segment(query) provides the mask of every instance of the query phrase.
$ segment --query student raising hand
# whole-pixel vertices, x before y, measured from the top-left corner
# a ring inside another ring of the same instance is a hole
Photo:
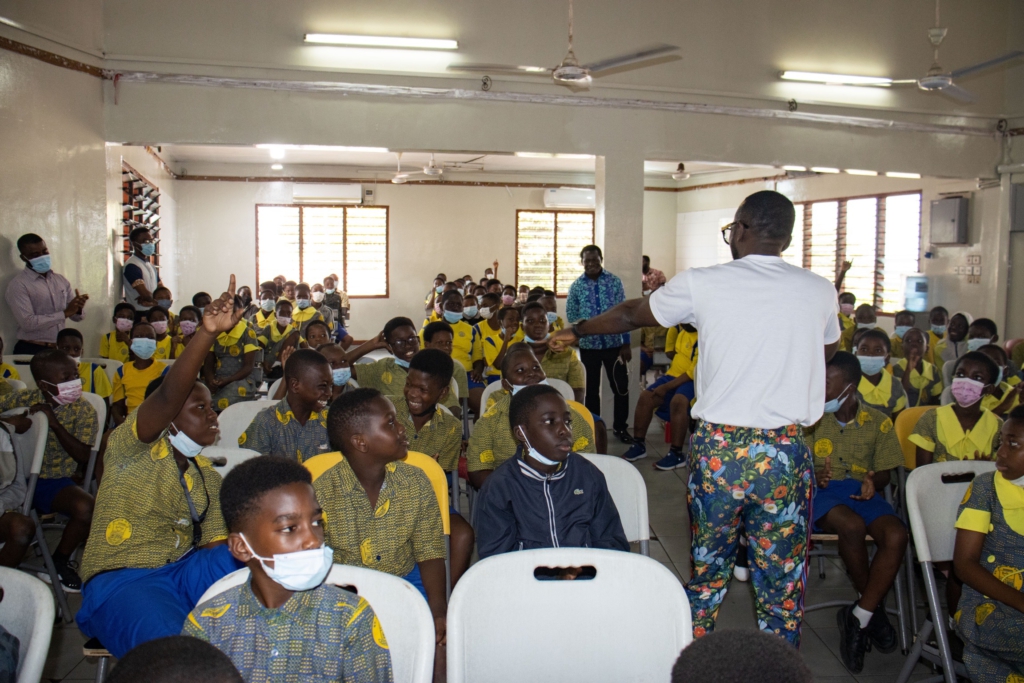
[[[228,290],[214,300],[203,309],[202,327],[206,331],[215,335],[229,331],[242,319],[244,308],[235,309],[234,303],[236,292],[236,279],[233,273],[230,277]]]

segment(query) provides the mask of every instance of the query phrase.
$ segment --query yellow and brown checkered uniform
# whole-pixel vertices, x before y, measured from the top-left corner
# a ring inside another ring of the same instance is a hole
[[[462,444],[462,421],[436,406],[435,412],[419,432],[416,431],[406,400],[402,395],[388,397],[395,406],[398,418],[406,428],[409,442],[409,450],[426,454],[434,458],[446,472],[450,472],[457,466]]]
[[[238,402],[256,399],[257,382],[262,380],[262,370],[259,363],[261,350],[255,330],[244,320],[240,320],[231,331],[219,334],[211,349],[216,359],[215,377],[220,379],[232,376],[241,369],[244,363],[244,356],[249,353],[257,353],[252,371],[244,378],[223,386],[212,398],[217,411],[221,411]]]
[[[97,495],[90,533],[82,562],[81,575],[84,582],[104,571],[126,568],[158,568],[175,561],[192,548],[193,526],[188,505],[179,479],[180,473],[166,433],[151,444],[142,443],[137,437],[136,424],[138,413],[134,411],[109,437],[105,458],[105,471]],[[199,544],[203,545],[228,537],[221,511],[220,498],[221,476],[206,458],[198,456],[189,462],[185,476],[193,503],[199,515],[205,514]]]
[[[356,379],[360,387],[376,389],[386,396],[395,396],[403,394],[408,373],[407,369],[400,366],[396,363],[394,357],[387,357],[371,363],[363,363],[356,365]],[[442,404],[450,408],[459,406],[459,400],[450,392]]]
[[[238,440],[238,446],[256,451],[263,455],[269,455],[296,459],[300,462],[330,450],[329,440],[326,427],[328,411],[326,408],[318,413],[314,412],[309,415],[305,425],[300,424],[291,408],[286,397],[273,406],[259,412]]]
[[[74,437],[91,448],[94,444],[99,427],[96,413],[92,406],[82,397],[71,404],[53,407],[53,411],[59,423]],[[50,430],[47,436],[43,459],[39,477],[45,479],[57,479],[71,477],[78,468],[78,464],[62,447],[54,431]],[[0,400],[0,412],[18,408],[26,407],[45,402],[43,394],[40,390],[25,389],[3,394]]]
[[[971,430],[964,432],[951,404],[925,412],[917,423],[908,439],[917,446],[933,453],[933,462],[969,459],[974,459],[975,451],[989,457],[993,456],[998,447],[1002,420],[988,410],[983,410],[979,420]]]
[[[824,468],[825,458],[829,457],[833,480],[854,479],[862,482],[868,471],[877,473],[896,468],[904,463],[904,457],[891,420],[882,413],[860,401],[854,419],[843,427],[833,413],[826,413],[818,423],[805,431],[805,439],[814,456],[814,466],[817,472]]]
[[[541,365],[546,376],[564,381],[573,389],[585,389],[585,372],[582,362],[577,358],[574,348],[567,348],[563,351],[557,353],[548,349],[541,360]]]

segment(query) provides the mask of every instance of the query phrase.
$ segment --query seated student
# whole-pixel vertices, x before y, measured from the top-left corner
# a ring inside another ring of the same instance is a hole
[[[529,293],[529,287],[526,285],[520,285],[517,293],[516,302],[522,304],[526,303]]]
[[[11,472],[9,482],[7,477],[0,478],[0,567],[17,568],[23,560],[28,549],[35,539],[35,524],[31,517],[20,513],[27,494],[27,481],[24,473],[26,469],[20,465],[7,429],[0,426],[0,455],[6,470]],[[13,416],[0,419],[22,433],[30,428],[29,419],[23,416]],[[14,390],[0,391],[0,397],[10,394]]]
[[[935,350],[935,365],[941,368],[947,362],[957,359],[968,351],[966,339],[969,327],[973,319],[967,312],[957,312],[950,315],[946,333],[946,337],[940,345]]]
[[[544,371],[529,345],[520,343],[512,345],[505,357],[502,367],[502,386],[504,390],[494,394],[494,401],[477,421],[469,441],[467,456],[470,484],[479,489],[495,469],[515,455],[518,446],[509,425],[508,416],[511,398],[525,387],[543,383],[547,380]],[[572,431],[572,451],[595,453],[595,434],[581,412],[584,408],[577,404],[570,406],[573,412]]]
[[[387,322],[382,332],[374,339],[370,340],[348,354],[348,359],[352,366],[352,372],[360,387],[376,389],[386,395],[399,395],[404,387],[410,360],[419,350],[419,338],[411,320],[404,317],[396,317]],[[355,364],[356,360],[376,349],[386,349],[392,356],[380,359],[371,363]]]
[[[820,531],[839,535],[839,552],[860,597],[858,601],[839,610],[840,654],[844,664],[853,674],[862,671],[865,650],[871,645],[883,653],[892,653],[898,645],[897,635],[886,614],[884,602],[902,564],[908,537],[906,528],[891,506],[880,493],[890,481],[892,470],[905,462],[891,419],[858,399],[857,388],[861,378],[861,368],[855,356],[839,350],[827,364],[825,413],[819,422],[806,431],[806,440],[813,453],[817,487],[813,500],[813,522]],[[865,538],[868,533],[873,537],[877,551],[870,561]]]
[[[634,442],[622,457],[632,463],[646,457],[646,434],[654,414],[671,425],[672,444],[669,453],[655,464],[656,468],[665,471],[686,466],[686,460],[683,452],[690,421],[690,406],[695,397],[694,380],[698,355],[698,336],[695,328],[685,324],[676,337],[672,362],[666,374],[658,378],[641,393],[635,410],[634,421]]]
[[[538,302],[544,307],[550,327],[550,332],[557,332],[564,328],[565,324],[563,319],[558,315],[555,295],[553,291],[549,290],[544,290],[542,295],[538,298]]]
[[[125,364],[129,359],[129,346],[131,342],[131,332],[134,325],[135,309],[131,304],[125,303],[115,304],[113,316],[114,330],[101,337],[99,357],[120,361]]]
[[[202,313],[195,307],[190,305],[183,307],[179,312],[178,319],[178,332],[174,343],[183,347],[187,346],[193,338],[202,318]]]
[[[177,316],[172,312],[173,298],[172,293],[168,287],[161,285],[153,290],[153,297],[156,302],[156,305],[166,311],[169,319],[169,328],[173,335],[177,332]]]
[[[345,327],[345,321],[350,318],[349,311],[349,300],[347,294],[337,288],[338,280],[333,276],[329,276],[323,279],[324,292],[325,292],[324,304],[333,310],[335,316],[335,320],[338,326]]]
[[[903,337],[915,324],[915,317],[913,313],[907,310],[903,310],[895,314],[894,319],[894,333],[890,340],[892,358],[904,358],[903,345]]]
[[[323,321],[324,317],[312,304],[311,291],[310,286],[305,283],[299,283],[295,289],[295,306],[292,313],[292,322],[299,327],[300,333],[304,335],[306,328],[313,321]]]
[[[640,370],[641,378],[644,378],[652,366],[656,352],[665,350],[665,343],[668,329],[655,325],[641,328],[641,343]]]
[[[391,401],[375,389],[362,388],[345,393],[330,405],[328,418],[328,430],[332,447],[341,452],[321,455],[304,463],[313,475],[313,486],[325,516],[325,541],[334,551],[335,563],[366,567],[405,578],[425,596],[434,620],[436,644],[442,644],[445,635],[446,595],[445,545],[442,520],[437,497],[427,476],[417,467],[400,462],[408,453],[407,433]]]
[[[999,368],[988,356],[977,351],[964,354],[956,363],[951,388],[955,403],[928,411],[921,417],[908,439],[917,446],[916,457],[918,467],[934,462],[968,459],[991,459],[997,445],[1002,421],[995,415],[981,406],[983,397],[994,392]]]
[[[320,320],[316,320],[309,323],[304,334],[305,342],[307,348],[314,350],[318,349],[320,346],[331,343],[331,335],[329,325],[324,321]]]
[[[842,333],[840,345],[841,350],[855,352],[856,348],[853,342],[853,335],[858,330],[868,330],[877,328],[877,315],[874,307],[868,304],[862,304],[856,308],[854,315],[854,320],[856,327],[845,328]]]
[[[55,512],[67,516],[69,521],[52,556],[61,583],[68,592],[81,591],[81,579],[69,563],[75,551],[87,538],[93,511],[93,497],[77,485],[73,477],[87,466],[99,427],[96,411],[82,396],[82,385],[77,364],[65,353],[56,349],[48,349],[33,355],[29,368],[39,388],[15,391],[0,396],[0,412],[18,408],[28,408],[29,415],[41,412],[46,416],[49,428],[42,464],[33,499],[33,508],[43,515]]]
[[[336,325],[341,325],[340,321],[337,320],[333,310],[324,303],[326,296],[324,286],[319,283],[313,283],[310,287],[311,306],[321,315],[329,330],[333,331]]]
[[[444,292],[444,288],[446,283],[444,278],[439,275],[435,278],[431,289],[427,294],[424,301],[424,312],[429,315],[436,310],[439,297]]]
[[[342,347],[336,344],[322,345],[318,350],[328,361],[331,367],[332,377],[332,391],[331,402],[347,391],[355,388],[349,383],[352,378],[351,366]]]
[[[856,296],[851,292],[841,292],[838,296],[840,310],[839,315],[839,319],[843,330],[856,327],[856,323],[853,318],[856,304]]]
[[[479,309],[478,300],[472,293],[463,294],[463,320],[472,327],[484,320],[478,315]]]
[[[1000,444],[996,457],[996,470],[976,475],[959,507],[954,555],[955,572],[965,586],[954,617],[957,631],[964,643],[963,661],[972,681],[979,683],[1001,683],[1021,680],[1024,675],[1024,651],[1021,647],[1021,635],[1024,631],[1024,593],[1022,589],[1021,568],[1024,564],[1024,524],[1020,512],[1024,503],[1024,408],[1015,408],[1002,426]]]
[[[355,340],[354,339],[345,327],[338,325],[333,332],[332,337],[333,342],[337,344],[347,351],[353,344]]]
[[[890,341],[885,332],[879,329],[868,329],[860,336],[856,349],[856,355],[863,373],[858,389],[860,396],[866,404],[880,411],[890,418],[894,418],[897,413],[907,407],[907,398],[901,383],[895,380],[892,374],[885,370],[890,358]]]
[[[281,356],[286,348],[298,348],[302,340],[297,324],[292,321],[292,306],[289,302],[281,300],[276,303],[275,314],[268,320],[266,325],[256,330],[258,343],[263,347],[263,356],[262,367],[264,378],[270,382],[283,376],[283,368],[281,364]]]
[[[267,455],[289,458],[301,463],[310,458],[330,450],[327,435],[327,408],[332,396],[333,385],[330,365],[323,355],[311,349],[299,349],[290,355],[285,366],[283,384],[286,388],[286,396],[276,404],[259,412],[237,441],[239,446]]]
[[[928,350],[925,359],[934,365],[941,365],[942,362],[940,354],[942,349],[946,342],[946,337],[949,321],[949,314],[946,308],[939,306],[931,308],[929,315]]]
[[[463,297],[458,291],[452,291],[443,293],[441,298],[443,319],[450,327],[452,331],[452,351],[450,355],[455,362],[460,364],[467,373],[474,368],[474,364],[483,357],[481,346],[482,341],[477,335],[473,327],[463,319]],[[469,379],[469,389],[479,389],[482,394],[483,383]],[[422,330],[420,334],[421,344],[425,342]]]
[[[431,348],[439,350],[450,356],[452,353],[454,332],[448,323],[441,321],[428,324],[421,332],[421,336],[424,342],[424,348]],[[453,363],[453,374],[459,393],[459,397],[465,396],[469,398],[470,408],[474,405],[467,372],[461,363]],[[442,398],[442,405],[446,406],[456,417],[461,418],[461,401],[450,391]],[[476,398],[478,406],[479,393]]]
[[[981,347],[991,344],[995,344],[998,340],[998,333],[996,324],[989,318],[980,318],[970,323],[967,330],[965,346],[967,352],[978,351]],[[946,386],[950,384],[955,363],[948,361],[943,366],[943,375]]]
[[[515,286],[511,284],[507,284],[502,287],[501,296],[501,302],[504,307],[509,307],[514,306],[516,302],[517,292]]]
[[[169,333],[169,321],[168,312],[157,306],[150,309],[146,313],[147,320],[155,332],[156,350],[153,357],[158,360],[175,359],[183,349],[183,345],[174,342],[173,337]]]
[[[486,288],[480,285],[476,285],[471,288],[472,294],[476,297],[478,301],[478,305],[481,305],[480,300],[487,292]]]
[[[118,661],[106,679],[106,683],[137,683],[142,680],[148,683],[245,683],[230,659],[223,653],[208,643],[193,637],[174,635],[146,642],[135,648]]]
[[[759,683],[813,683],[814,677],[797,649],[788,644],[785,640],[756,629],[729,629],[715,631],[696,640],[682,651],[672,668],[671,683],[748,683],[755,680]],[[743,656],[732,656],[740,652]]]
[[[111,398],[111,414],[116,425],[122,424],[129,413],[133,411],[143,402],[147,388],[152,381],[166,373],[168,366],[153,359],[156,349],[155,332],[150,324],[140,322],[132,329],[130,353],[132,358],[117,369],[113,379],[113,390]]]
[[[517,550],[558,547],[589,547],[629,551],[629,544],[603,474],[597,467],[574,451],[573,420],[577,419],[558,391],[551,386],[535,385],[523,388],[510,399],[507,418],[511,433],[517,446],[515,456],[496,468],[486,480],[474,506],[474,522],[480,559]]]
[[[192,296],[192,305],[198,309],[201,317],[203,314],[205,306],[210,304],[212,301],[211,295],[205,292],[199,292]]]
[[[500,379],[500,368],[507,351],[512,345],[523,342],[525,338],[525,334],[520,325],[520,310],[508,305],[498,310],[495,317],[500,328],[498,335],[483,337],[481,343],[483,354],[484,377],[489,384]],[[478,327],[483,328],[484,323]],[[486,406],[482,406],[485,411]]]
[[[240,286],[237,291],[238,301],[243,309],[243,318],[247,321],[254,315],[259,308],[258,304],[254,303],[251,288],[248,286]]]
[[[494,339],[500,347],[501,332],[502,328],[497,314],[501,307],[500,295],[485,293],[479,297],[479,306],[478,315],[482,320],[473,327],[482,350],[488,343],[488,339]],[[499,378],[499,374],[486,366],[484,358],[480,358],[474,362],[473,374],[478,375],[481,383],[486,384]]]
[[[501,281],[495,278],[491,278],[486,281],[485,286],[488,292],[496,294],[499,296],[499,301],[502,294],[503,287]]]
[[[281,292],[280,299],[286,301],[295,306],[297,297],[297,282],[290,280],[288,280],[283,283]]]
[[[213,395],[215,409],[219,412],[231,405],[242,401],[257,400],[256,392],[262,380],[262,367],[256,364],[257,356],[262,350],[259,344],[256,333],[243,319],[239,319],[234,328],[226,332],[219,334],[208,353],[202,369],[202,376]]]
[[[893,376],[898,379],[906,395],[908,407],[931,405],[937,404],[943,388],[941,375],[938,369],[924,358],[928,355],[928,337],[919,328],[911,328],[905,332],[902,338],[903,357],[890,366]]]
[[[107,401],[113,392],[110,380],[105,370],[99,364],[81,362],[84,339],[80,331],[74,328],[66,328],[58,332],[56,343],[57,348],[67,354],[77,364],[83,392],[94,393]]]
[[[581,404],[584,400],[586,378],[582,362],[576,356],[576,351],[571,347],[557,353],[548,348],[547,341],[550,335],[548,318],[542,305],[535,301],[524,305],[520,312],[525,343],[529,344],[537,357],[541,359],[541,364],[547,377],[562,380],[572,388],[575,401]]]
[[[272,283],[264,283],[261,287],[259,295],[259,308],[249,320],[255,329],[259,329],[265,327],[273,319],[278,297],[276,290]],[[268,284],[272,285],[267,288]]]
[[[3,341],[0,337],[0,379],[6,380],[9,379],[20,380],[20,375],[17,369],[13,365],[2,362],[3,348]]]
[[[195,339],[162,379],[150,385],[145,400],[109,438],[91,531],[82,561],[83,603],[75,618],[86,637],[96,637],[118,659],[141,642],[179,633],[188,614],[208,587],[240,566],[224,543],[227,536],[220,505],[221,476],[199,452],[216,441],[218,428],[209,390],[195,378],[218,334],[233,329],[241,319],[242,310],[234,308],[235,277],[231,276],[228,292],[207,305]]]
[[[978,351],[989,357],[999,368],[998,378],[995,384],[996,389],[993,393],[985,396],[981,402],[982,408],[989,410],[999,417],[1003,417],[1019,405],[1021,393],[1024,387],[1019,376],[1011,371],[1009,367],[1009,359],[1005,351],[1000,345],[990,344],[981,347]]]
[[[333,565],[333,550],[325,543],[324,514],[314,492],[310,472],[290,458],[265,457],[245,461],[226,475],[221,490],[221,505],[228,532],[228,546],[234,558],[251,569],[250,579],[196,606],[184,623],[183,634],[207,641],[229,656],[245,681],[338,681],[365,683],[392,681],[391,661],[386,638],[376,614],[367,601],[352,592],[324,583]]]

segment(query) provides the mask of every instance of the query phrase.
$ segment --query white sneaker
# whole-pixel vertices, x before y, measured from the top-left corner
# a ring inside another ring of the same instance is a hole
[[[749,581],[750,575],[749,568],[745,567],[735,566],[733,574],[735,579],[741,582],[745,583]]]

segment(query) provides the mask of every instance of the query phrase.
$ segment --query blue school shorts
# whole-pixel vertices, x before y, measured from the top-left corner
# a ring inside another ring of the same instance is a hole
[[[834,507],[838,505],[844,505],[850,508],[864,520],[866,526],[883,516],[896,514],[893,508],[879,492],[872,499],[865,501],[851,499],[850,495],[859,495],[861,488],[861,482],[854,479],[831,480],[826,488],[816,487],[812,503],[812,521],[817,532],[824,532],[817,525],[818,521]]]
[[[414,568],[405,576],[403,578],[410,583],[421,593],[426,601],[427,597],[425,588],[423,584],[418,564],[414,564]]]
[[[469,389],[478,388],[482,388],[487,385],[483,382],[479,382],[475,381],[472,377],[467,375],[467,381]]]
[[[662,404],[655,412],[658,417],[665,421],[670,421],[670,406],[672,398],[676,395],[683,395],[691,402],[695,395],[694,385],[693,381],[688,381],[679,386],[675,390],[666,394]],[[663,375],[647,386],[647,390],[651,391],[675,379],[675,377],[668,375]]]
[[[73,479],[64,476],[64,478],[50,479],[39,478],[37,481],[33,499],[33,508],[44,516],[52,513],[52,503],[55,497],[64,489],[71,486],[77,486]]]

